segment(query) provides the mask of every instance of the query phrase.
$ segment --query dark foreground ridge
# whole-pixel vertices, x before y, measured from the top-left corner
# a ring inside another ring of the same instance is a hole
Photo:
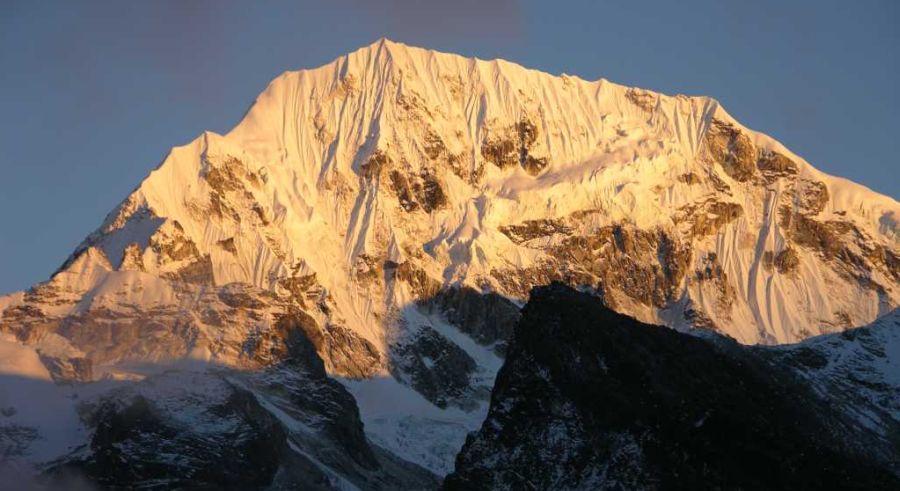
[[[43,478],[51,489],[70,489],[74,478],[93,489],[214,490],[284,490],[329,491],[341,489],[387,490],[406,489],[414,490],[435,489],[440,480],[423,468],[402,460],[367,440],[354,397],[338,382],[328,377],[313,345],[299,327],[286,326],[286,360],[261,372],[243,372],[224,367],[193,371],[168,371],[112,391],[80,408],[93,433],[89,445],[74,452],[48,468]]]
[[[862,424],[846,410],[847,401],[828,400],[838,396],[813,390],[791,358],[778,351],[745,347],[717,335],[691,336],[663,327],[648,325],[609,310],[596,298],[557,284],[534,289],[510,344],[506,362],[498,374],[487,419],[480,430],[469,437],[456,462],[456,469],[443,483],[446,490],[581,489],[900,489],[898,470],[900,443],[894,422],[887,433]]]

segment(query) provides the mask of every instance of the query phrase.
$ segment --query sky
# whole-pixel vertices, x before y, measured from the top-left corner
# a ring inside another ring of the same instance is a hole
[[[730,114],[749,127],[771,135],[823,171],[853,180],[899,199],[900,109],[900,3],[894,0],[666,1],[587,0],[566,2],[465,0],[447,1],[382,0],[286,1],[32,1],[4,0],[0,2],[0,293],[20,290],[47,279],[81,241],[163,159],[170,148],[191,141],[203,131],[228,132],[272,78],[285,71],[316,67],[383,37],[413,45],[487,59],[499,57],[554,74],[569,73],[592,81],[599,78],[670,94],[707,95],[718,99]]]

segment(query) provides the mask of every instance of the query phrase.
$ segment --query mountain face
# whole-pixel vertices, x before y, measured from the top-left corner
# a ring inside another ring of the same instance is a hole
[[[215,371],[195,390],[215,390],[207,410],[232,420],[250,446],[262,440],[281,449],[273,468],[259,469],[261,482],[277,474],[288,458],[317,463],[324,476],[351,476],[348,482],[426,482],[417,466],[384,463],[411,461],[436,476],[448,474],[467,433],[480,427],[503,355],[532,288],[556,281],[591,292],[610,308],[637,319],[682,330],[701,329],[727,335],[744,344],[782,344],[869,323],[900,304],[900,202],[821,172],[772,139],[742,126],[711,98],[664,95],[611,83],[540,73],[501,60],[479,61],[382,40],[316,69],[283,73],[267,87],[235,128],[224,136],[208,132],[172,152],[87,237],[49,280],[0,299],[0,349],[29,362],[10,384],[41,382],[40,392],[66,410],[67,425],[57,426],[22,409],[4,421],[10,453],[39,464],[65,457],[72,467],[90,476],[99,457],[83,449],[106,445],[97,422],[164,406],[205,397],[189,392],[150,397],[168,370]],[[351,399],[321,379],[301,384],[327,388],[342,413],[355,415],[366,430],[353,446],[372,448],[365,459],[339,462],[293,450],[309,442],[280,418],[283,411],[249,388],[243,377],[286,377],[293,372],[295,336],[307,339],[328,376],[338,380]],[[165,436],[181,410],[148,410]],[[123,384],[108,403],[76,404],[70,399],[92,400]],[[208,450],[234,456],[241,439]],[[250,397],[259,404],[237,407],[227,401]],[[205,441],[201,424],[193,438]]]
[[[648,325],[609,310],[596,297],[557,284],[533,290],[496,381],[489,414],[480,431],[470,436],[457,460],[455,472],[445,480],[444,490],[560,489],[896,489],[900,484],[900,379],[900,310],[876,325],[816,338],[813,342],[785,347],[745,347],[717,334],[692,336],[657,326]]]

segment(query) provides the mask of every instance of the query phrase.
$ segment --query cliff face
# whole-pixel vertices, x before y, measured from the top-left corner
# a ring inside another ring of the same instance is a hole
[[[609,310],[596,298],[558,284],[534,290],[509,347],[506,362],[498,374],[487,419],[480,430],[469,437],[456,462],[456,471],[446,478],[444,489],[655,489],[678,488],[807,489],[812,486],[848,489],[890,489],[900,484],[900,413],[896,409],[898,387],[894,366],[900,359],[898,321],[820,338],[811,343],[782,348],[747,348],[715,334],[691,336],[658,326],[647,325]],[[832,377],[822,376],[817,370],[828,370]]]

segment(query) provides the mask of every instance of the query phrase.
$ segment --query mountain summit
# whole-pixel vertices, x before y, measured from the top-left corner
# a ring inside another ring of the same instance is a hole
[[[671,96],[601,81],[550,75],[501,60],[486,61],[412,47],[383,39],[321,67],[282,74],[269,84],[239,124],[224,136],[209,132],[176,149],[88,236],[48,281],[0,299],[0,330],[37,353],[54,380],[134,379],[148,375],[148,366],[187,361],[258,371],[292,359],[291,333],[303,332],[331,376],[340,376],[357,399],[369,437],[401,457],[417,461],[435,473],[447,472],[465,432],[478,426],[507,340],[532,287],[557,281],[594,293],[609,307],[645,322],[678,328],[715,330],[745,344],[781,344],[868,323],[900,304],[900,202],[859,185],[824,174],[772,138],[742,126],[712,98]],[[445,446],[429,426],[421,421],[442,420],[454,440]],[[377,405],[389,389],[403,401],[404,412]]]

